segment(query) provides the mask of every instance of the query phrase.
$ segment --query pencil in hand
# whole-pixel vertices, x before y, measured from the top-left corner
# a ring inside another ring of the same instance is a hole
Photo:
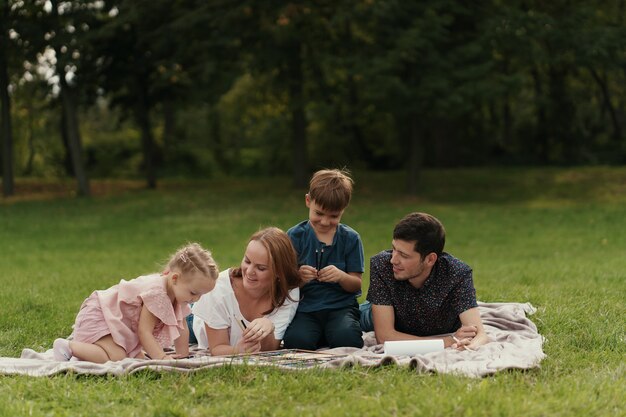
[[[236,319],[235,317],[235,321],[240,328],[242,332],[243,333],[244,333],[247,327],[243,319]]]

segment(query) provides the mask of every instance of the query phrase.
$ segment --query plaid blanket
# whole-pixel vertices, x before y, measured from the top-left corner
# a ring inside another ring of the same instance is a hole
[[[51,349],[44,352],[37,352],[31,349],[24,349],[20,358],[0,357],[0,374],[14,374],[37,376],[46,376],[67,372],[79,374],[110,375],[124,375],[147,369],[155,371],[194,372],[208,368],[227,365],[270,366],[288,370],[300,370],[313,368],[341,368],[354,366],[375,367],[392,365],[409,368],[421,373],[451,373],[471,377],[479,377],[492,374],[505,369],[525,369],[536,368],[545,356],[542,349],[544,338],[539,334],[535,325],[527,316],[535,313],[536,309],[528,303],[478,303],[486,333],[493,341],[473,351],[457,351],[452,349],[415,356],[392,356],[384,354],[382,345],[377,344],[373,332],[364,333],[365,348],[336,348],[313,352],[291,351],[229,356],[211,356],[207,351],[193,350],[194,356],[188,359],[172,360],[159,360],[125,359],[121,361],[102,364],[80,361],[58,362],[53,360]]]

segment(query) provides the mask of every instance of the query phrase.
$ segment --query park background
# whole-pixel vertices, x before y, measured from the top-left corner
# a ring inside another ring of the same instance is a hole
[[[433,167],[536,165],[617,165],[626,163],[626,144],[624,139],[626,72],[626,7],[623,1],[374,1],[244,1],[2,0],[0,10],[0,88],[3,195],[15,194],[13,177],[75,177],[77,194],[90,195],[90,178],[140,177],[152,188],[162,177],[197,177],[289,175],[296,186],[303,186],[313,170],[322,166],[347,166],[352,169],[405,171],[406,192],[418,193],[420,170]]]
[[[120,378],[63,375],[47,378],[0,376],[0,415],[130,415],[171,416],[232,415],[427,415],[625,416],[626,377],[625,357],[626,145],[622,129],[625,119],[626,38],[624,1],[301,1],[82,1],[0,0],[0,93],[3,196],[0,200],[0,356],[18,357],[22,349],[48,350],[55,337],[67,335],[82,300],[92,291],[160,268],[169,253],[186,241],[197,241],[212,249],[221,267],[238,264],[248,237],[260,227],[274,225],[285,229],[306,218],[304,195],[309,174],[322,167],[349,167],[356,181],[354,198],[342,219],[361,233],[367,258],[389,247],[393,224],[409,211],[427,211],[439,217],[448,228],[447,250],[472,265],[479,299],[491,302],[530,302],[539,309],[533,319],[546,339],[541,369],[505,372],[478,380],[449,375],[424,375],[394,367],[289,373],[250,367],[227,367],[186,375],[146,372]],[[367,261],[361,301],[367,291],[369,274]]]

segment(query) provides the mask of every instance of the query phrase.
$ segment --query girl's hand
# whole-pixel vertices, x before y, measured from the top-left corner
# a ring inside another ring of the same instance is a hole
[[[159,357],[153,358],[150,359],[165,360],[169,360],[176,359],[174,355],[169,355],[164,353],[164,354]]]
[[[243,339],[247,342],[256,342],[260,343],[263,339],[270,335],[274,333],[274,326],[273,322],[269,318],[261,317],[253,320],[248,326],[246,330],[243,335]]]

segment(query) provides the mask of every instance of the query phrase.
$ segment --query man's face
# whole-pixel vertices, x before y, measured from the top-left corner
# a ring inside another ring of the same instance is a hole
[[[426,259],[422,259],[421,255],[414,250],[416,241],[407,241],[396,239],[392,240],[392,253],[391,262],[393,269],[394,278],[399,281],[404,281],[417,278],[425,278],[430,272],[431,268],[426,263]]]

